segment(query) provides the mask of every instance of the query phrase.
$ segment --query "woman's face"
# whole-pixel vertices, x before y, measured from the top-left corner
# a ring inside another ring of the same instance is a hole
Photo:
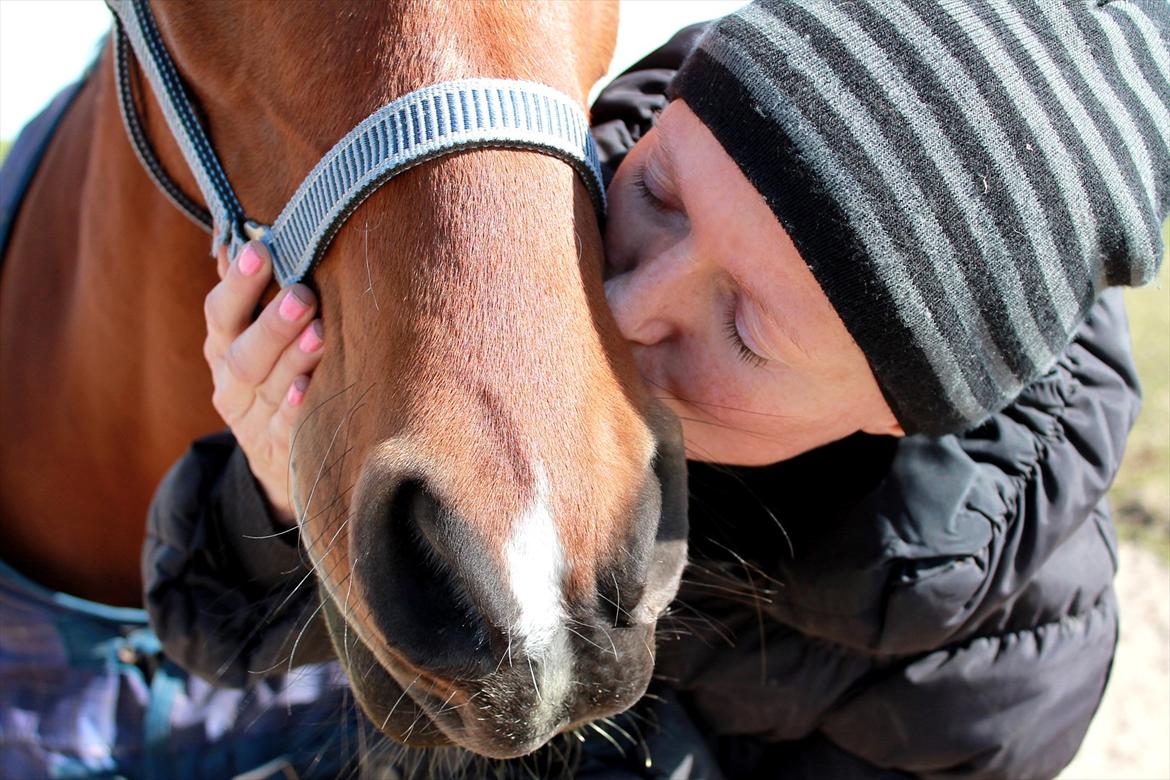
[[[858,431],[881,434],[902,433],[864,357],[769,207],[714,137],[683,101],[675,100],[663,111],[657,124],[627,156],[609,187],[610,215],[606,233],[608,300],[647,383],[682,419],[689,458],[733,464],[759,465],[783,460]]]

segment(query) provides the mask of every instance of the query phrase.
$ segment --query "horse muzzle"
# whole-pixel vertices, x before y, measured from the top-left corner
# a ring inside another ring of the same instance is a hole
[[[562,731],[627,709],[644,693],[654,666],[655,622],[675,594],[686,559],[685,463],[677,422],[654,422],[657,449],[615,538],[607,540],[587,575],[588,588],[570,586],[583,579],[561,542],[564,519],[551,517],[538,480],[527,507],[505,532],[493,535],[453,510],[425,469],[398,458],[371,458],[364,467],[349,538],[350,569],[346,583],[324,577],[323,608],[340,658],[347,667],[356,696],[372,722],[400,743],[432,745],[453,743],[488,757],[507,758],[528,754]]]

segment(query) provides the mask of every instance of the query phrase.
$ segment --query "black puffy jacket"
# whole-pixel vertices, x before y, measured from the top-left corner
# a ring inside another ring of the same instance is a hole
[[[890,438],[857,435],[772,467],[747,469],[690,464],[692,565],[676,602],[661,625],[656,697],[643,704],[661,727],[648,729],[644,712],[635,716],[655,761],[599,743],[586,752],[583,777],[707,777],[862,778],[1040,778],[1054,776],[1074,756],[1103,693],[1116,643],[1118,619],[1111,583],[1118,563],[1106,497],[1140,401],[1119,292],[1103,295],[1054,369],[981,427],[962,436]],[[198,441],[168,475],[153,500],[143,561],[148,610],[169,656],[198,674],[228,685],[245,685],[249,671],[272,667],[317,607],[313,588],[286,600],[282,589],[308,575],[293,532],[275,536],[257,487],[229,433]],[[699,31],[690,27],[606,88],[594,107],[595,130],[602,152],[614,167],[664,107],[666,84]],[[329,653],[324,634],[310,626],[296,655],[307,660]]]

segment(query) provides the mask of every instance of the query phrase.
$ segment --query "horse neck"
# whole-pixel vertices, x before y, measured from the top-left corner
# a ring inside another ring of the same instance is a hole
[[[147,507],[160,478],[192,439],[222,427],[209,402],[212,385],[200,351],[204,334],[200,303],[217,278],[205,235],[176,212],[147,179],[125,137],[118,111],[108,48],[62,125],[25,201],[7,256],[0,301],[0,359],[6,367],[0,374],[0,404],[3,434],[0,438],[0,556],[54,588],[112,603],[131,604],[141,600],[138,562]],[[161,137],[161,117],[151,104],[147,119],[153,138]],[[163,157],[178,175],[176,150],[162,147]]]

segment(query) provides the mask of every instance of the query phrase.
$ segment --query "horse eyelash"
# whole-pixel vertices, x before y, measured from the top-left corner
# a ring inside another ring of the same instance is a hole
[[[737,327],[736,316],[737,300],[733,297],[725,315],[724,330],[731,344],[735,348],[740,359],[754,367],[761,367],[768,361],[753,351],[744,341]]]

